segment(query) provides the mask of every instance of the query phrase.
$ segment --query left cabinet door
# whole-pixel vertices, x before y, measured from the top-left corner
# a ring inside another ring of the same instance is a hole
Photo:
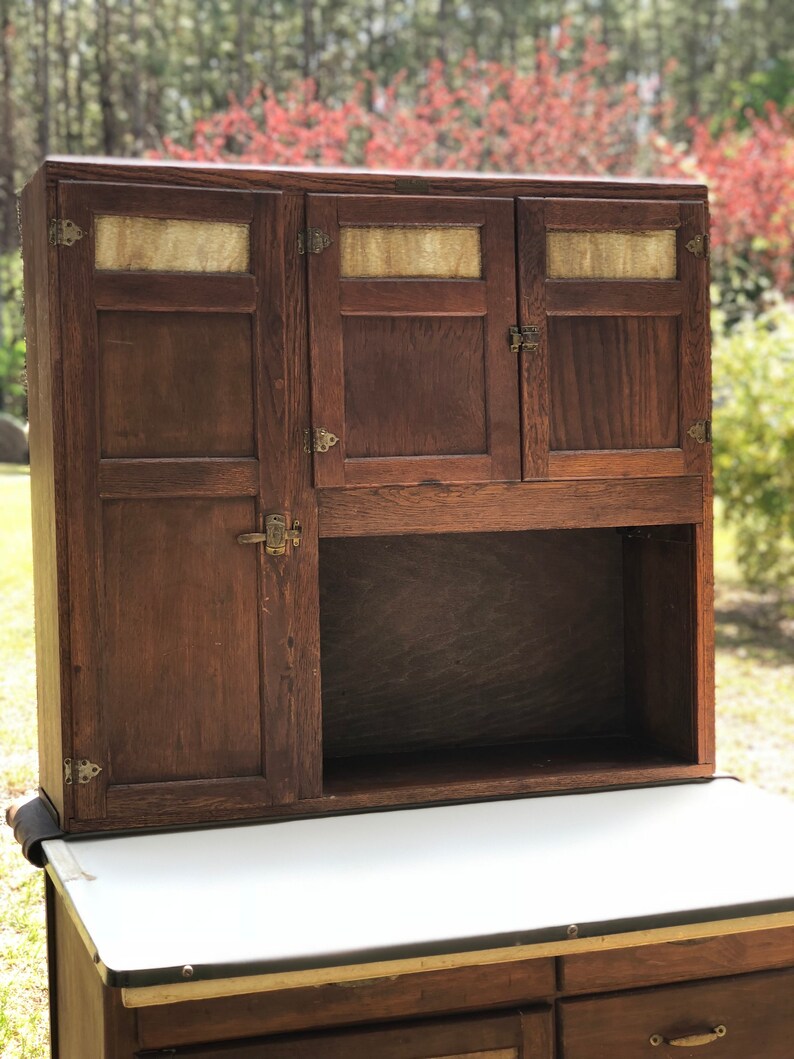
[[[300,278],[283,263],[284,227],[300,227],[301,199],[269,193],[74,183],[59,186],[59,213],[83,231],[84,236],[59,254],[67,489],[67,533],[72,713],[70,756],[73,829],[149,826],[255,817],[266,807],[314,794],[311,736],[303,747],[301,775],[293,738],[313,689],[291,678],[312,645],[295,646],[292,605],[300,578],[311,578],[316,556],[312,536],[276,557],[261,544],[240,542],[241,535],[262,532],[266,514],[277,513],[290,525],[300,518],[301,462],[308,478],[308,459],[290,464],[309,405],[297,370],[284,306],[301,299]]]
[[[315,484],[320,487],[477,482],[520,479],[520,433],[517,352],[511,352],[509,329],[516,324],[514,207],[512,200],[407,196],[308,195],[307,202],[308,236],[307,243],[313,428],[324,432],[314,455]]]

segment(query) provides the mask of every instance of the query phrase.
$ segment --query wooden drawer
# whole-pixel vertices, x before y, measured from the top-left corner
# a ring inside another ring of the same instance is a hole
[[[153,1056],[162,1054],[199,1059],[319,1059],[405,1059],[537,1059],[553,1059],[553,1022],[551,1008],[523,1013],[513,1012],[493,1016],[407,1023],[386,1028],[370,1028],[330,1034],[315,1034],[219,1044],[207,1048],[195,1047],[157,1052],[138,1053]]]
[[[664,1057],[707,1056],[716,1059],[791,1059],[794,1039],[794,970],[765,974],[756,974],[693,985],[677,986],[614,995],[608,998],[567,1000],[561,1003],[562,1059],[660,1059]],[[726,1033],[709,1042],[695,1040],[687,1046],[686,1038],[707,1035],[722,1026]]]

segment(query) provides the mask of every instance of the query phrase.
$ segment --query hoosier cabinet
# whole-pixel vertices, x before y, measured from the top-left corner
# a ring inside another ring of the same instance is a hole
[[[55,1045],[62,1058],[150,1054],[397,1059],[588,1059],[687,1054],[706,1044],[722,1059],[791,1059],[794,893],[789,848],[775,839],[794,822],[792,807],[714,774],[713,639],[707,204],[701,185],[445,174],[390,174],[50,159],[22,193],[29,368],[41,793],[14,821],[26,851],[47,868]]]

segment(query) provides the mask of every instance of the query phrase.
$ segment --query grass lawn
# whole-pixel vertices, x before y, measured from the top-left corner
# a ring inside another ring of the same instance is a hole
[[[772,601],[744,589],[731,556],[731,537],[723,527],[717,533],[717,634],[718,768],[794,798],[794,621],[782,618]],[[35,686],[28,470],[0,466],[0,799],[3,809],[17,797],[33,790],[36,784]],[[5,1059],[42,1059],[49,1055],[46,998],[46,959],[42,873],[28,866],[19,853],[8,827],[0,826],[0,1055]]]

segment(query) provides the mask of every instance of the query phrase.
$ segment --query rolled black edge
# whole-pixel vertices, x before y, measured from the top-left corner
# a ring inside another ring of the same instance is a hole
[[[8,825],[13,829],[14,837],[22,848],[22,853],[29,862],[39,868],[44,867],[46,859],[42,849],[42,843],[47,840],[64,838],[65,834],[60,828],[44,801],[38,794],[25,801],[15,803],[7,809],[6,818]]]

